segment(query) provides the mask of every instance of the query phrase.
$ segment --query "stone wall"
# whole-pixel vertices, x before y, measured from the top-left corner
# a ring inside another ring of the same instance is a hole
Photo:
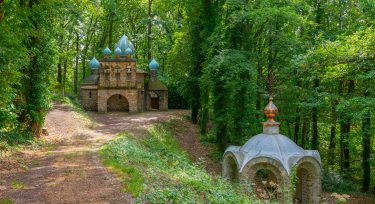
[[[135,61],[112,61],[108,62],[106,61],[102,61],[101,64],[99,71],[100,78],[99,83],[99,87],[102,88],[106,87],[109,88],[118,88],[122,87],[127,88],[136,88],[137,84],[136,63]]]
[[[98,97],[97,86],[82,86],[81,88],[80,95],[80,99],[81,103],[85,110],[93,111],[97,111],[98,109]]]
[[[107,102],[110,97],[117,94],[121,95],[127,99],[129,106],[129,112],[132,113],[138,112],[138,102],[139,104],[138,98],[139,100],[138,94],[138,90],[136,89],[99,89],[98,92],[98,112],[102,113],[106,113],[107,111]]]
[[[157,96],[158,100],[159,100],[158,102],[159,106],[158,110],[163,111],[167,111],[168,109],[168,91],[148,91],[148,92],[145,96],[146,110],[155,110],[155,109],[151,107],[151,98]]]

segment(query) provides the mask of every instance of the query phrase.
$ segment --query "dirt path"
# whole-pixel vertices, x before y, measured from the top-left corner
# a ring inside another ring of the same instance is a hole
[[[180,117],[188,112],[184,111],[150,112],[135,115],[124,113],[97,114],[92,112],[88,113],[94,123],[73,111],[66,105],[56,104],[53,110],[49,112],[46,118],[46,126],[50,135],[45,137],[46,141],[53,144],[47,147],[33,151],[24,151],[15,157],[4,158],[0,163],[0,200],[7,198],[11,200],[15,203],[132,203],[133,199],[129,194],[121,191],[121,183],[102,165],[98,155],[98,151],[105,142],[111,140],[118,134],[125,131],[129,131],[135,135],[141,137],[147,127],[155,122],[167,120],[176,117]]]

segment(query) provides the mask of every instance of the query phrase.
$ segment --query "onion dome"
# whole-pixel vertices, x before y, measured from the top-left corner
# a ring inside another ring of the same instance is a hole
[[[120,48],[118,46],[115,50],[115,54],[117,55],[121,55],[122,53]]]
[[[104,55],[110,55],[112,53],[110,49],[108,47],[104,49],[103,52]]]
[[[134,53],[135,52],[135,48],[132,42],[129,41],[129,47],[133,52]]]
[[[128,37],[125,35],[123,35],[120,40],[118,44],[119,44],[119,48],[120,48],[123,54],[125,54],[125,50],[129,47]]]
[[[99,69],[100,65],[99,61],[94,57],[93,58],[89,63],[90,68],[93,69]]]
[[[152,70],[157,70],[160,66],[157,61],[153,58],[149,65],[149,68]]]
[[[133,54],[133,50],[129,47],[125,50],[125,55],[132,55]]]

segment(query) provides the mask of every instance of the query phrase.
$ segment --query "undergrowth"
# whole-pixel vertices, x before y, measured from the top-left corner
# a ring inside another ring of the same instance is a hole
[[[121,137],[105,145],[101,151],[105,164],[119,174],[123,181],[124,191],[131,193],[136,199],[136,203],[258,203],[250,194],[250,192],[238,184],[232,184],[220,177],[216,177],[209,174],[200,166],[193,163],[185,152],[177,143],[166,123],[161,123],[155,125],[148,129],[149,135],[147,139],[143,139],[135,137],[129,134],[125,134]]]

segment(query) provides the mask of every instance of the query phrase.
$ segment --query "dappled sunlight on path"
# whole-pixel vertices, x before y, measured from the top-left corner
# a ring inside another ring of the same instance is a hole
[[[101,146],[106,142],[114,138],[119,134],[125,131],[140,137],[145,135],[147,127],[155,122],[162,121],[187,114],[187,111],[149,112],[137,114],[117,113],[100,114],[93,112],[87,113],[87,118],[73,111],[69,106],[62,104],[55,104],[54,109],[49,112],[47,116],[45,125],[48,130],[49,136],[44,136],[46,141],[51,144],[48,149],[33,150],[28,150],[24,152],[11,160],[22,160],[24,164],[23,168],[12,168],[15,166],[7,165],[13,161],[0,161],[0,198],[8,198],[17,203],[132,203],[133,199],[128,193],[122,192],[121,182],[102,165],[98,152]]]

